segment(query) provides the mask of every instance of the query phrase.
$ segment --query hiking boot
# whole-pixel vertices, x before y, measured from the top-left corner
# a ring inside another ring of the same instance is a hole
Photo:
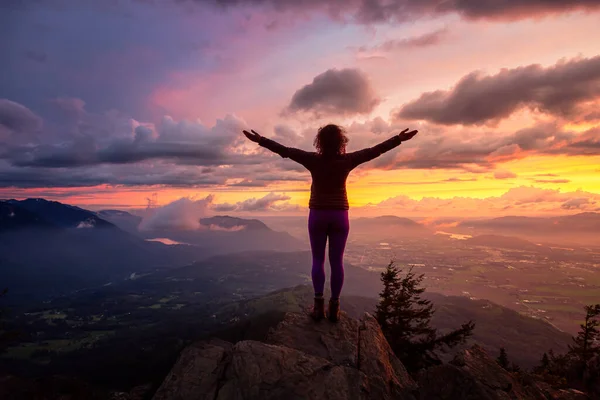
[[[315,320],[318,321],[324,318],[325,317],[325,313],[324,298],[322,297],[315,297],[314,300],[314,305],[311,313],[311,317]]]
[[[329,303],[328,318],[331,322],[336,322],[339,320],[340,316],[340,300],[338,299],[330,299]]]

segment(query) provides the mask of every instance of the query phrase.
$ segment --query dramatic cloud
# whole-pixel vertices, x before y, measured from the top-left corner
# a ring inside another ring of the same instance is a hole
[[[506,69],[495,75],[485,76],[479,72],[474,72],[464,77],[450,90],[441,90],[425,93],[419,98],[403,106],[396,116],[406,119],[424,120],[445,125],[459,124],[470,125],[479,125],[500,120],[523,108],[535,110],[561,117],[574,118],[581,114],[580,106],[591,101],[600,100],[600,56],[597,57],[562,61],[551,67],[545,68],[539,65],[532,65],[511,69]]]
[[[280,12],[320,10],[326,11],[338,19],[340,15],[347,16],[357,22],[366,23],[397,21],[403,21],[414,18],[456,13],[468,19],[486,19],[513,20],[555,13],[560,13],[581,10],[594,11],[600,8],[600,3],[596,0],[524,0],[470,1],[452,0],[448,1],[438,0],[307,0],[300,1],[295,0],[188,0],[201,4],[215,4],[225,7],[253,5],[260,6],[266,6]]]
[[[175,164],[213,166],[217,165],[259,162],[250,156],[241,157],[230,149],[243,140],[240,133],[245,127],[245,122],[230,115],[217,121],[213,127],[207,127],[199,122],[183,121],[176,122],[170,117],[164,117],[159,125],[150,124],[144,125],[130,118],[112,115],[96,115],[85,113],[82,102],[77,99],[60,99],[55,102],[68,114],[77,118],[73,124],[74,130],[65,130],[70,133],[66,138],[63,130],[56,134],[50,129],[40,133],[41,118],[25,107],[17,103],[6,100],[0,100],[0,140],[0,158],[7,159],[13,166],[28,167],[59,168],[89,166],[104,164],[127,164],[150,160],[169,160]]]
[[[313,82],[303,87],[294,93],[287,111],[311,111],[316,114],[327,115],[345,115],[368,114],[381,102],[373,89],[367,76],[358,69],[331,69],[313,78]]]
[[[159,208],[151,210],[148,215],[144,217],[138,229],[143,231],[160,230],[195,230],[201,228],[200,219],[207,215],[208,208],[213,199],[212,195],[200,200],[195,200],[188,198],[182,198]]]

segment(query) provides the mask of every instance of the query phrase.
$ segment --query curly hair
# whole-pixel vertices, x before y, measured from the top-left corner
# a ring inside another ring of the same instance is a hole
[[[346,146],[348,142],[348,139],[343,128],[337,125],[331,124],[321,127],[320,127],[313,143],[319,154],[326,155],[338,155],[346,153]]]

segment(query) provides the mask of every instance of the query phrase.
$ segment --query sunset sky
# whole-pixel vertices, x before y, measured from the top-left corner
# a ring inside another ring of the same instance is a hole
[[[354,171],[347,182],[352,215],[448,216],[553,215],[600,210],[600,0],[500,0],[496,1],[388,0],[103,0],[8,0],[0,5],[0,198],[42,197],[90,208],[143,208],[154,193],[159,206],[184,198],[197,201],[213,213],[272,215],[300,215],[307,210],[311,176],[294,162],[272,154],[245,139],[241,131],[250,128],[285,145],[310,150],[317,128],[330,122],[344,125],[350,138],[349,152],[379,143],[406,128],[420,130],[414,139]]]

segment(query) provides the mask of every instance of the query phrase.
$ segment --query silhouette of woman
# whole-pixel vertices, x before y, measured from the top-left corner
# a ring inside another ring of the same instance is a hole
[[[340,126],[329,124],[319,129],[314,141],[316,152],[309,152],[284,146],[253,131],[242,131],[248,139],[268,149],[284,158],[288,158],[299,163],[310,171],[312,178],[311,193],[309,203],[308,229],[312,253],[312,278],[315,295],[313,309],[311,315],[316,321],[325,317],[324,300],[323,296],[325,280],[325,251],[327,239],[329,238],[329,258],[331,269],[331,298],[329,302],[328,319],[336,323],[340,314],[340,296],[344,279],[343,256],[349,231],[348,204],[346,189],[346,180],[350,172],[359,165],[375,158],[415,136],[418,131],[407,129],[387,140],[373,147],[350,153],[346,153],[347,136]]]

